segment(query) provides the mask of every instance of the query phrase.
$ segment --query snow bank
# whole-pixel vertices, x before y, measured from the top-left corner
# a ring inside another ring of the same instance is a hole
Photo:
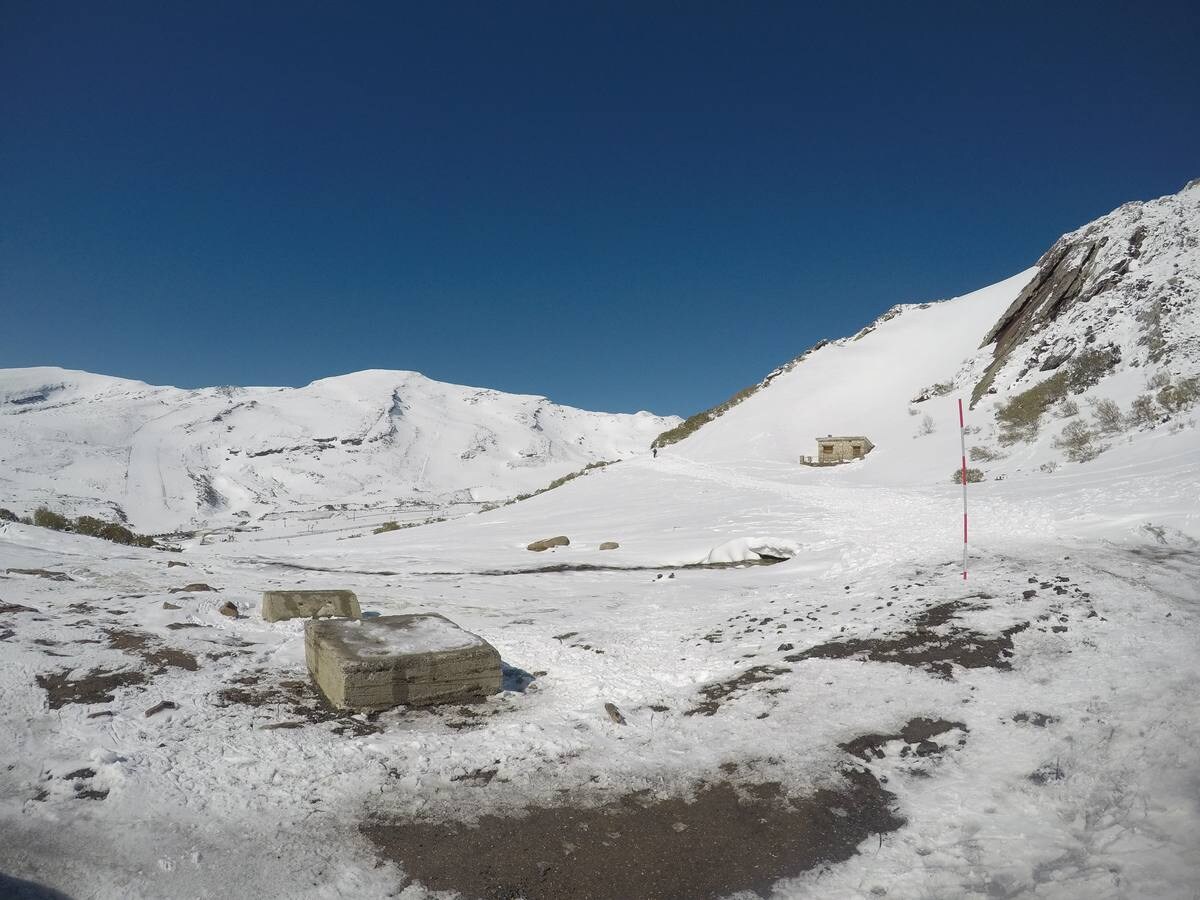
[[[706,564],[733,563],[756,561],[766,558],[781,559],[789,559],[800,553],[800,545],[795,542],[773,537],[747,537],[734,539],[722,544],[710,551],[703,561]]]

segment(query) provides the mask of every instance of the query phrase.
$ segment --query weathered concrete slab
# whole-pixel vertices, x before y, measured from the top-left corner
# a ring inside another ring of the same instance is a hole
[[[501,690],[501,665],[499,653],[490,644],[438,614],[414,614],[381,617],[367,620],[330,619],[309,621],[305,627],[307,665],[315,683],[333,707],[359,709],[385,709],[400,705],[418,706],[476,701]]]
[[[262,613],[264,620],[271,622],[301,617],[343,617],[361,619],[361,611],[356,595],[350,590],[281,590],[263,592]]]

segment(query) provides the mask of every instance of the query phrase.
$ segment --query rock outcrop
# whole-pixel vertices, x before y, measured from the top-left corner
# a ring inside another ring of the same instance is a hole
[[[526,546],[528,551],[541,552],[559,546],[568,546],[570,542],[569,538],[560,534],[559,536],[552,537],[535,541]]]
[[[1063,236],[1038,260],[1038,272],[983,338],[981,348],[993,345],[992,359],[976,383],[971,398],[972,406],[993,389],[1003,371],[1008,389],[1031,373],[1055,370],[1085,348],[1106,348],[1113,358],[1136,366],[1162,362],[1168,352],[1195,354],[1198,335],[1186,327],[1189,312],[1194,314],[1200,287],[1200,185],[1193,180],[1182,192],[1152,201],[1130,203],[1076,231]]]

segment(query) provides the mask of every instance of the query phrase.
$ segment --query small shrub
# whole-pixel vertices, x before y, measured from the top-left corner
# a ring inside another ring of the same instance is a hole
[[[1005,403],[997,405],[996,410],[1000,427],[999,434],[1000,443],[1005,446],[1022,441],[1033,441],[1039,432],[1041,417],[1051,405],[1063,399],[1067,393],[1067,372],[1061,371],[1035,386],[1012,397]]]
[[[70,529],[71,523],[69,519],[63,515],[52,511],[45,507],[40,507],[34,512],[33,519],[33,524],[39,527],[49,528],[58,531],[65,531]]]
[[[4,508],[0,508],[0,521],[7,522],[18,522],[19,518],[16,514],[9,510]]]
[[[987,447],[981,446],[974,446],[970,448],[969,456],[972,461],[992,462],[1004,458],[1004,455]]]
[[[936,428],[934,420],[930,415],[927,414],[923,416],[917,432],[917,436],[922,436],[931,434],[935,432]]]
[[[373,530],[374,535],[398,530],[402,527],[396,521],[392,520],[383,523],[378,527]]]
[[[985,474],[981,469],[968,467],[966,470],[966,479],[967,483],[978,483],[985,481]],[[952,472],[951,481],[956,484],[961,484],[963,480],[963,469],[957,468]]]
[[[1143,394],[1132,400],[1130,411],[1130,421],[1138,427],[1153,427],[1158,424],[1160,413],[1152,396],[1148,394]]]
[[[106,525],[103,521],[93,517],[84,515],[77,518],[74,523],[74,531],[79,534],[93,537],[98,536],[101,530]]]
[[[1107,398],[1096,399],[1091,403],[1093,418],[1100,433],[1107,435],[1118,433],[1123,430],[1125,423],[1125,418],[1116,402]]]
[[[954,389],[954,383],[952,380],[946,382],[936,383],[928,389],[930,397],[935,397],[949,395]]]
[[[914,407],[907,407],[907,412],[909,416],[914,417],[920,414],[920,410]]]
[[[572,472],[551,481],[545,490],[553,490],[558,488],[570,481],[578,477],[582,473],[578,472]]]
[[[1053,413],[1057,419],[1069,418],[1078,415],[1079,409],[1077,402],[1071,399],[1064,399],[1058,404]]]
[[[1200,401],[1200,377],[1187,378],[1173,384],[1169,383],[1160,388],[1156,396],[1159,405],[1169,413],[1178,413],[1186,410]]]
[[[583,469],[569,473],[551,482],[546,486],[528,493],[518,495],[507,501],[505,505],[523,501],[559,487],[574,479],[588,474],[593,470],[605,467],[621,460],[612,461],[601,460],[587,464]]]
[[[1054,445],[1064,450],[1067,458],[1072,461],[1079,462],[1086,462],[1095,458],[1106,449],[1108,445],[1096,444],[1097,433],[1089,428],[1082,420],[1077,420],[1068,424],[1056,440]]]
[[[1086,349],[1075,355],[1065,367],[1067,387],[1071,393],[1080,393],[1096,384],[1115,367],[1120,360],[1120,352],[1115,346],[1102,349]]]
[[[131,530],[124,526],[114,523],[103,523],[97,532],[95,536],[120,544],[133,545],[137,543],[139,536],[134,534]]]
[[[1151,362],[1159,362],[1167,347],[1167,342],[1162,328],[1163,312],[1163,305],[1161,300],[1156,299],[1135,316],[1141,326],[1138,344],[1145,346],[1149,349],[1149,358]]]
[[[1059,462],[1052,460],[1042,464],[1039,468],[1041,471],[1048,474],[1055,472],[1059,467]]]
[[[974,435],[978,434],[982,432],[982,427],[975,425],[970,426],[965,426],[962,430],[965,435]]]
[[[1167,386],[1171,383],[1171,379],[1168,373],[1160,371],[1146,378],[1146,388],[1150,391],[1156,391]]]
[[[762,384],[756,384],[739,391],[723,403],[711,409],[700,412],[686,419],[679,425],[662,433],[651,443],[651,447],[660,449],[683,440],[708,422],[722,415],[729,410],[757,392],[761,388]]]

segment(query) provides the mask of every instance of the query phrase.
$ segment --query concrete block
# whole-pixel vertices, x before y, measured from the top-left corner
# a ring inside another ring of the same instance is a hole
[[[476,701],[501,690],[501,656],[490,644],[438,614],[413,614],[381,617],[367,620],[330,619],[309,621],[305,627],[306,661],[313,680],[332,706],[337,708],[379,710],[401,705],[418,706]]]
[[[262,607],[262,616],[265,621],[271,622],[300,617],[345,617],[357,619],[362,616],[356,595],[350,590],[279,590],[263,592]]]

